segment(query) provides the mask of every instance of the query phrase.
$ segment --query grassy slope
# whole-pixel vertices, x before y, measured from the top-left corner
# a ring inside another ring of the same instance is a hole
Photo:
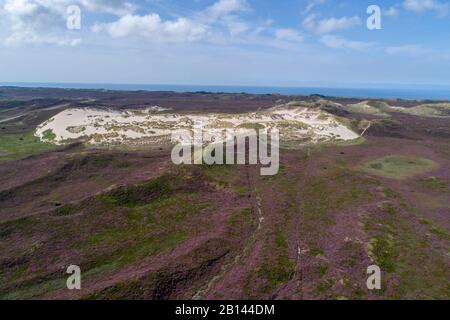
[[[417,208],[380,180],[366,176],[345,161],[327,158],[328,149],[321,149],[310,156],[298,151],[291,151],[295,155],[281,165],[279,176],[258,178],[257,191],[262,198],[266,221],[263,228],[261,257],[246,274],[246,281],[240,284],[246,298],[269,298],[295,283],[294,287],[279,297],[328,298],[446,298],[448,291],[448,273],[443,252],[433,244],[434,239],[449,241],[446,229],[425,218]],[[187,171],[167,175],[133,187],[119,188],[76,205],[68,205],[54,210],[50,215],[18,219],[0,225],[0,236],[4,244],[21,239],[21,246],[14,248],[2,247],[0,278],[0,296],[4,299],[22,299],[35,298],[64,288],[66,275],[55,266],[81,261],[84,280],[116,274],[128,267],[157,254],[175,248],[185,242],[192,234],[191,224],[201,215],[204,224],[205,218],[220,209],[202,191],[202,185],[194,186],[201,179],[221,192],[232,192],[244,198],[251,190],[242,183],[242,175],[235,166],[202,166],[200,175]],[[173,281],[193,281],[186,272],[192,268],[197,277],[201,277],[210,258],[224,254],[228,245],[224,239],[220,245],[209,243],[207,252],[190,254],[170,273],[150,273],[141,278],[120,282],[106,290],[89,296],[95,298],[156,297]],[[254,227],[251,208],[235,209],[226,220],[227,235],[232,238],[250,234],[242,231]],[[365,288],[365,270],[370,258],[383,269],[383,291],[374,293]],[[344,240],[355,237],[351,229],[341,234],[334,231],[346,214],[350,214],[349,227],[358,226],[365,236],[361,238],[362,242]],[[438,177],[426,177],[414,182],[421,187],[431,186],[438,192],[447,187]],[[294,253],[298,242],[303,250],[299,270]],[[338,277],[336,268],[344,271],[344,276]],[[295,167],[301,162],[306,167]],[[381,190],[378,196],[372,190]],[[424,227],[429,233],[421,232]],[[297,283],[300,274],[302,280]]]
[[[272,192],[271,202],[277,204],[277,223],[270,221],[268,235],[264,244],[262,261],[249,274],[244,290],[248,298],[269,298],[274,293],[287,287],[301,275],[302,279],[294,291],[278,298],[292,298],[294,293],[297,298],[348,298],[352,299],[375,298],[392,298],[407,299],[448,298],[449,276],[445,255],[446,251],[436,246],[435,241],[449,241],[449,236],[445,228],[429,225],[425,234],[420,225],[428,221],[422,217],[428,213],[421,211],[380,180],[366,176],[344,161],[328,159],[319,167],[296,169],[296,162],[306,161],[301,157],[294,157],[292,161],[284,164],[284,174],[265,180],[259,190],[269,198]],[[365,268],[374,263],[381,267],[383,274],[383,291],[371,293],[365,286]],[[440,189],[445,187],[440,179],[432,176],[424,181]],[[305,251],[300,258],[301,269],[294,271],[297,260],[293,254],[299,249]],[[328,151],[323,149],[311,160],[321,162]],[[343,223],[349,224],[340,236],[336,232]],[[351,218],[346,222],[342,220],[347,214]],[[374,190],[384,190],[378,194]],[[299,238],[295,242],[293,236]],[[359,230],[356,236],[354,230]]]
[[[76,204],[68,204],[47,213],[25,218],[21,218],[0,224],[1,251],[0,260],[0,299],[27,299],[34,298],[65,288],[65,273],[58,266],[62,265],[79,264],[82,268],[84,281],[109,274],[115,274],[126,268],[183,243],[204,228],[196,222],[201,215],[206,227],[211,224],[206,222],[220,209],[219,204],[208,199],[216,192],[203,184],[208,183],[208,175],[196,172],[192,167],[186,170],[181,168],[172,173],[166,173],[160,177],[135,186],[117,188],[105,194],[95,196]],[[245,221],[249,219],[247,211],[239,210],[229,220],[227,233],[242,238],[241,212]],[[6,244],[15,239],[21,239],[21,246],[10,246]],[[225,178],[229,180],[237,181],[237,172],[231,172]],[[210,174],[217,169],[205,167],[205,171]],[[213,174],[216,178],[215,183],[220,175]],[[124,292],[129,289],[124,285]],[[236,188],[242,192],[242,188]],[[191,229],[195,226],[195,232]]]
[[[27,131],[23,133],[0,133],[0,161],[9,160],[15,160],[19,159],[35,154],[50,150],[55,149],[55,145],[54,145],[40,141],[40,139],[34,136],[34,131]]]

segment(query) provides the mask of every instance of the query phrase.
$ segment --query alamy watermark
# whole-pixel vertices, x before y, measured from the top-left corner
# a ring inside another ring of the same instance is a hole
[[[66,273],[71,275],[67,278],[66,285],[69,290],[81,290],[81,269],[79,266],[75,265],[71,265],[67,268]]]
[[[82,14],[81,8],[77,5],[71,5],[66,8],[66,25],[67,29],[72,30],[81,30]],[[369,16],[366,21],[366,25],[368,30],[382,30],[382,11],[379,5],[368,5],[366,12]]]
[[[81,10],[79,6],[75,5],[72,5],[67,7],[66,12],[67,16],[66,21],[66,25],[67,29],[72,30],[80,30],[81,28]]]
[[[370,5],[367,9],[367,14],[371,15],[367,19],[366,25],[369,30],[381,30],[382,28],[381,12],[381,8],[377,5]]]
[[[173,132],[171,137],[172,143],[177,143],[172,151],[171,157],[174,164],[199,165],[204,164],[211,165],[215,164],[220,165],[232,165],[237,164],[242,165],[249,164],[254,165],[259,164],[263,166],[260,170],[262,176],[276,175],[279,170],[279,133],[278,129],[274,128],[270,130],[266,129],[255,130],[253,129],[212,129],[204,130],[201,128],[196,128],[192,130],[178,130]]]
[[[376,265],[372,265],[367,268],[367,275],[369,275],[369,276],[366,283],[368,289],[371,290],[381,290],[381,271],[380,267]]]

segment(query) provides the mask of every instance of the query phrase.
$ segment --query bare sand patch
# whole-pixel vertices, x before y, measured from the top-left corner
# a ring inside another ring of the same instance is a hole
[[[334,116],[321,110],[304,107],[291,107],[286,105],[259,112],[236,114],[213,113],[195,114],[188,114],[169,112],[154,107],[143,110],[133,110],[119,111],[106,109],[86,108],[74,108],[65,110],[38,126],[35,135],[43,140],[48,140],[48,133],[52,132],[52,138],[50,142],[57,144],[64,144],[74,140],[82,139],[89,144],[98,145],[139,143],[146,140],[156,144],[164,140],[175,130],[183,129],[190,130],[201,128],[211,130],[228,128],[235,129],[246,129],[253,127],[270,129],[275,128],[279,129],[281,139],[285,141],[301,141],[310,143],[327,142],[337,140],[345,141],[356,139],[360,136],[343,124]]]

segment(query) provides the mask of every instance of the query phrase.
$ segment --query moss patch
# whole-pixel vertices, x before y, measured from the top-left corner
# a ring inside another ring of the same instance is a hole
[[[393,179],[402,180],[437,169],[440,166],[435,162],[429,159],[410,156],[392,155],[369,162],[362,166],[362,169],[367,172],[380,176]]]

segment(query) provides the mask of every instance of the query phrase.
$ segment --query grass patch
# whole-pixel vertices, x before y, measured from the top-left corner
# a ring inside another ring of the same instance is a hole
[[[227,219],[227,225],[230,227],[229,234],[233,236],[237,235],[244,230],[245,230],[251,226],[253,221],[252,216],[252,209],[250,208],[245,208],[235,213]]]
[[[0,161],[9,160],[15,160],[23,158],[35,154],[50,150],[55,148],[55,145],[48,143],[42,142],[39,138],[34,136],[34,132],[32,131],[21,133],[12,133],[0,134]]]
[[[275,290],[277,286],[287,283],[292,277],[295,271],[295,266],[289,257],[287,237],[281,225],[274,225],[274,238],[270,240],[273,241],[268,248],[269,251],[265,253],[265,257],[264,262],[249,273],[244,288],[246,299],[258,299]]]
[[[32,299],[46,293],[64,289],[66,286],[66,282],[69,275],[62,276],[64,277],[44,281],[41,283],[22,288],[6,294],[0,297],[1,300],[19,300]],[[113,270],[117,267],[117,264],[113,263],[111,264],[103,265],[86,271],[81,274],[82,280],[96,275],[102,273],[107,272]]]
[[[246,176],[242,176],[242,171],[240,170],[238,165],[201,165],[202,174],[206,176],[209,181],[210,181],[218,187],[225,190],[234,192],[241,196],[247,196],[251,191],[246,180]]]
[[[293,263],[290,259],[288,253],[288,247],[287,238],[281,229],[281,228],[278,224],[275,228],[275,243],[276,247],[273,251],[275,256],[273,260],[271,258],[270,263],[264,264],[261,268],[260,275],[267,279],[270,285],[274,286],[285,283],[290,280],[292,275],[295,270],[295,267]]]
[[[32,226],[32,219],[29,217],[24,217],[6,222],[0,224],[0,239],[6,238],[12,234],[15,233],[21,233],[24,237],[26,234],[25,230],[31,226]]]
[[[116,261],[124,266],[157,253],[167,248],[175,246],[183,241],[186,237],[184,225],[189,217],[196,215],[198,212],[206,208],[208,205],[194,194],[184,193],[176,193],[157,198],[148,203],[139,205],[140,201],[134,201],[134,195],[132,198],[133,207],[125,209],[119,207],[120,213],[118,212],[121,221],[120,225],[112,226],[94,234],[81,247],[89,251],[93,250],[97,247],[105,248],[108,253],[104,258],[97,256],[97,263],[104,264],[108,262]],[[113,208],[110,210],[119,210]],[[128,204],[131,202],[123,202]]]
[[[105,199],[117,206],[135,207],[140,205],[144,205],[153,199],[166,196],[173,192],[173,183],[177,180],[177,176],[164,175],[141,185],[132,187],[126,187],[120,188],[111,192],[105,196]]]
[[[318,236],[336,223],[336,214],[343,210],[347,210],[372,199],[372,195],[368,190],[369,182],[348,169],[335,166],[323,171],[322,175],[315,175],[307,178],[304,185],[299,191],[297,197],[301,198],[300,207],[302,210],[304,218],[302,225],[303,232],[301,236],[311,251],[311,253],[322,250]]]
[[[347,241],[349,242],[345,242],[339,250],[343,257],[341,261],[340,262],[341,265],[347,268],[352,268],[356,266],[359,261],[360,257],[359,254],[361,245],[357,242]]]
[[[54,141],[52,140],[56,139],[56,133],[55,135],[52,129],[47,129],[49,130],[44,131],[42,137],[43,140],[50,141]]]
[[[54,216],[68,216],[74,214],[76,214],[78,209],[76,206],[70,204],[62,207],[58,208],[49,215]]]
[[[50,292],[62,289],[66,286],[66,278],[59,278],[52,280],[46,281],[42,283],[28,287],[22,288],[7,294],[0,296],[0,300],[18,300],[31,299],[34,297]]]
[[[425,178],[416,181],[416,185],[424,189],[429,190],[436,192],[448,191],[450,183],[450,182],[441,178],[433,176]]]
[[[432,245],[429,235],[420,232],[411,222],[416,219],[423,225],[430,225],[430,220],[420,219],[413,214],[405,215],[409,212],[414,212],[415,208],[405,201],[403,208],[406,212],[402,214],[391,214],[386,210],[366,220],[365,227],[366,232],[371,235],[371,241],[366,244],[366,251],[385,272],[391,273],[400,281],[396,284],[390,282],[391,292],[387,298],[391,299],[441,299],[448,296],[449,280],[449,270],[443,252]],[[400,196],[390,193],[389,199],[398,203],[404,202]],[[439,234],[445,238],[446,234],[439,229],[431,228],[430,232]],[[400,210],[397,204],[396,209]]]
[[[371,243],[371,249],[370,251],[376,262],[379,267],[386,271],[391,273],[396,270],[396,265],[395,261],[397,255],[394,250],[394,245],[393,241],[388,238],[390,237],[385,237],[377,236],[371,240],[370,245]]]
[[[432,227],[430,230],[431,233],[435,234],[444,239],[450,240],[450,234],[444,230],[441,229],[437,227]]]
[[[391,155],[383,158],[372,161],[362,166],[362,169],[367,172],[380,176],[393,179],[402,180],[437,169],[440,166],[435,162],[428,159],[410,156]]]

